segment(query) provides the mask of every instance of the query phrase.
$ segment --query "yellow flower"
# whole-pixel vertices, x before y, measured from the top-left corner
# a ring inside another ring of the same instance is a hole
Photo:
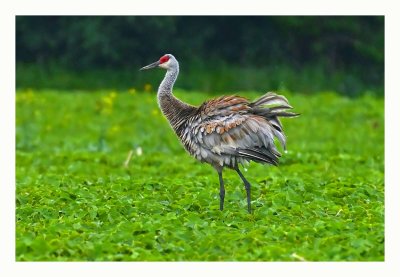
[[[144,91],[147,92],[151,92],[152,90],[152,85],[147,83],[147,84],[144,85]]]
[[[134,95],[136,94],[136,89],[135,88],[131,88],[128,90],[129,94]]]
[[[115,99],[117,95],[118,94],[114,91],[112,91],[109,95],[109,96],[111,99]]]
[[[22,102],[31,103],[33,101],[34,97],[34,93],[32,89],[30,88],[27,89],[27,90],[17,94],[16,100],[17,102],[21,101]]]
[[[106,107],[107,106],[112,106],[113,104],[113,98],[109,97],[103,97],[102,100]]]
[[[112,92],[107,95],[103,96],[100,101],[97,101],[96,105],[96,109],[100,114],[109,115],[112,113],[113,109],[114,100],[115,100],[117,94],[115,93],[117,92]]]

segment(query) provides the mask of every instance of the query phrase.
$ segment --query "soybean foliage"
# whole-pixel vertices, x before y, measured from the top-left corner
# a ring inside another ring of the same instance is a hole
[[[288,152],[283,154],[279,167],[251,164],[244,173],[252,185],[253,214],[247,214],[245,191],[241,181],[234,172],[225,171],[226,190],[225,211],[219,212],[219,189],[217,173],[208,165],[198,163],[185,152],[158,109],[155,93],[136,91],[61,91],[24,89],[16,93],[16,260],[21,261],[244,261],[384,261],[384,110],[383,99],[367,95],[351,99],[329,92],[311,95],[284,92],[301,117],[282,121],[288,137]],[[199,92],[177,91],[177,96],[193,104],[198,104],[212,96]],[[252,99],[262,93],[244,92],[240,94]]]

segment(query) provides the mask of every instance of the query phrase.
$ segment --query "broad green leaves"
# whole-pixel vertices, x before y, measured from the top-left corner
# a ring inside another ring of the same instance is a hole
[[[244,186],[235,172],[225,170],[224,175],[226,186],[225,211],[219,212],[219,195],[218,176],[210,166],[198,163],[185,152],[158,109],[154,95],[148,93],[104,92],[83,92],[33,91],[17,91],[16,186],[16,260],[99,261],[119,260],[138,261],[200,261],[204,260],[243,261],[255,260],[270,261],[371,261],[382,261],[384,257],[384,127],[383,99],[366,96],[356,99],[347,99],[331,93],[309,96],[284,93],[301,116],[283,121],[288,137],[288,152],[283,154],[279,167],[251,164],[244,174],[252,185],[253,214],[247,214]],[[207,94],[178,91],[178,95],[186,101],[197,104],[208,98]],[[260,95],[255,93],[242,93],[251,99]],[[99,107],[111,101],[101,112]]]

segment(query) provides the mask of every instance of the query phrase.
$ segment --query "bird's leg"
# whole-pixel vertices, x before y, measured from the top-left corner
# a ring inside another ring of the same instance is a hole
[[[219,179],[220,185],[220,209],[222,212],[224,204],[225,192],[224,184],[222,174],[222,170],[218,170]]]
[[[247,194],[247,198],[248,212],[251,213],[251,196],[250,194],[251,190],[251,186],[249,182],[246,179],[241,172],[237,166],[235,169],[244,183],[245,185],[246,192]]]

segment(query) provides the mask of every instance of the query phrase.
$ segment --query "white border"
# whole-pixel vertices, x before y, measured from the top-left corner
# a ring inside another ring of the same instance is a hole
[[[173,0],[163,1],[128,1],[114,0],[109,2],[74,0],[64,1],[19,0],[0,3],[1,22],[0,65],[0,110],[1,114],[0,135],[1,181],[0,206],[1,233],[0,252],[0,276],[63,276],[80,275],[91,276],[130,275],[155,276],[160,274],[168,276],[235,276],[240,273],[249,276],[269,275],[274,276],[332,276],[356,274],[358,276],[400,276],[399,255],[399,194],[398,174],[400,166],[399,159],[399,99],[400,89],[399,84],[400,46],[397,26],[400,26],[398,9],[395,1],[345,1],[341,0],[331,1],[317,1],[313,0],[291,1],[286,0],[274,1],[249,0],[245,1],[224,1],[206,0],[194,2]],[[191,262],[177,263],[148,263],[144,262],[128,263],[61,263],[57,262],[45,263],[15,262],[15,107],[15,15],[47,15],[218,15],[233,14],[251,15],[385,15],[386,34],[385,39],[385,182],[385,262],[299,263],[286,262],[268,263],[259,262],[239,263],[195,263]]]

